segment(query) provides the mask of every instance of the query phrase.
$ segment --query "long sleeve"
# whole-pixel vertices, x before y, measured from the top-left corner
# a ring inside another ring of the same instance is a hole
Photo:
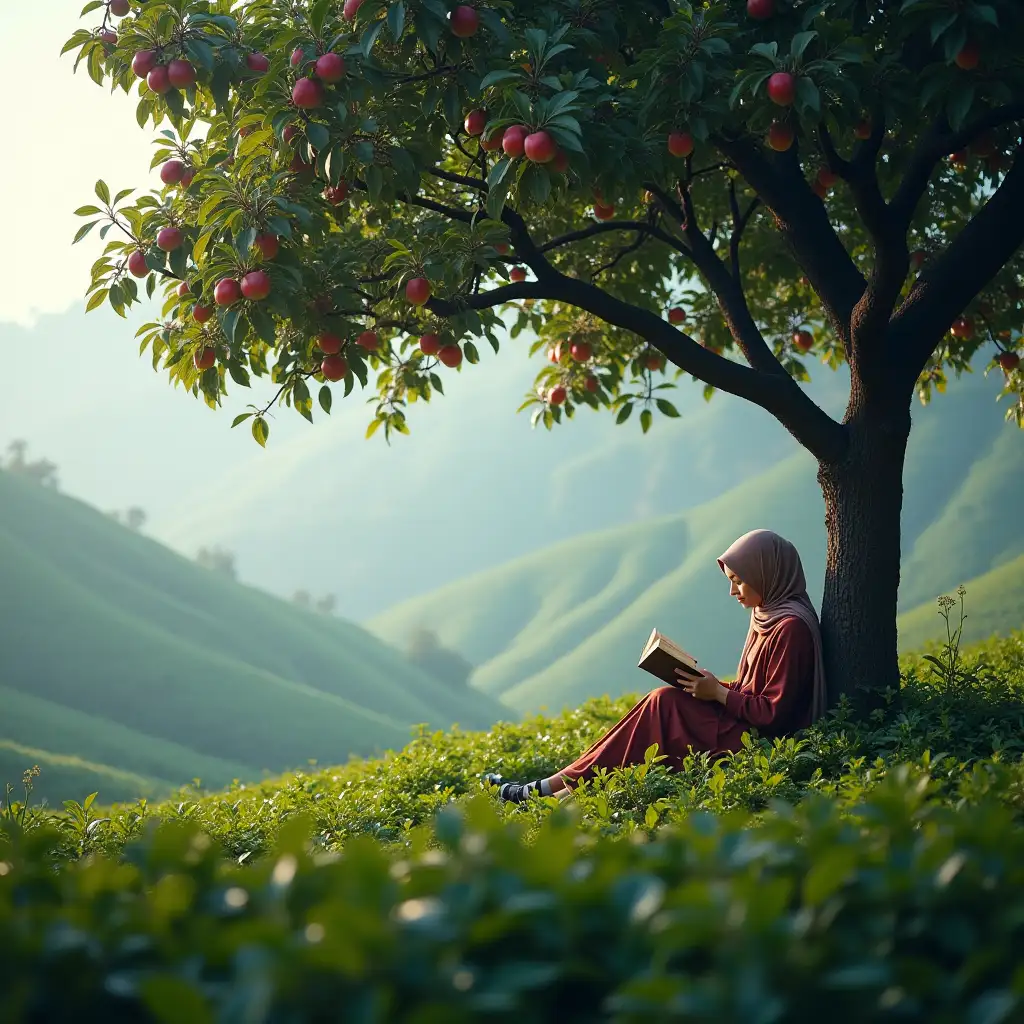
[[[742,689],[731,687],[726,697],[725,709],[728,714],[757,728],[764,729],[776,723],[783,724],[797,718],[799,710],[809,702],[814,673],[814,645],[810,630],[800,619],[792,618],[781,623],[774,635],[768,638],[749,674],[752,685]]]

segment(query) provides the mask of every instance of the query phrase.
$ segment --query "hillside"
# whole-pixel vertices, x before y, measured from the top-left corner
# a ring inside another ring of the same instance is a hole
[[[640,688],[635,663],[644,639],[654,624],[696,650],[702,661],[718,674],[733,674],[747,618],[730,599],[715,560],[734,538],[755,527],[769,527],[793,539],[801,551],[813,600],[819,603],[825,556],[824,511],[812,457],[800,451],[711,500],[677,514],[580,536],[404,603],[369,622],[372,631],[394,642],[420,624],[436,628],[444,641],[478,665],[473,684],[522,711],[573,706],[598,693],[615,695]],[[904,516],[904,568],[901,607],[909,610],[926,603],[934,614],[934,596],[1010,562],[1024,551],[1018,511],[1024,501],[1024,441],[993,414],[994,379],[966,377],[937,406],[918,409],[909,451]],[[927,621],[917,611],[910,624]]]
[[[14,781],[29,762],[47,762],[84,784],[92,778],[107,798],[137,794],[140,779],[153,792],[198,777],[211,786],[307,763],[309,759],[331,762],[405,745],[412,725],[484,727],[509,714],[508,709],[476,690],[455,691],[409,665],[399,653],[353,624],[314,614],[207,571],[77,501],[5,473],[0,473],[0,702],[0,777]]]

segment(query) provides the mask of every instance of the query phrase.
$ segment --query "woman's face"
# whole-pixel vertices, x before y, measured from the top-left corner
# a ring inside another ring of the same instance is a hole
[[[762,603],[762,596],[749,585],[742,580],[726,566],[725,573],[730,583],[730,596],[735,597],[744,608],[754,609]]]

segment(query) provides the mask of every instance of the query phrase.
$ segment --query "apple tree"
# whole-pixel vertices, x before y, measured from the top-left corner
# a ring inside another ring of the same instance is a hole
[[[137,123],[154,129],[162,188],[139,194],[98,185],[76,242],[98,226],[106,245],[93,268],[87,308],[108,303],[119,312],[160,290],[164,318],[141,329],[141,343],[175,383],[216,406],[229,389],[268,376],[274,396],[237,417],[265,445],[270,407],[281,402],[308,418],[357,391],[376,395],[370,431],[406,433],[406,407],[442,391],[444,378],[528,331],[548,356],[524,404],[549,428],[587,405],[648,429],[654,417],[678,415],[668,396],[681,375],[744,398],[776,417],[819,462],[828,540],[822,616],[831,693],[871,699],[897,682],[896,627],[903,464],[915,394],[923,400],[981,360],[1004,377],[1006,416],[1024,424],[1024,377],[1020,368],[1024,219],[1024,61],[1024,5],[1015,0],[529,0],[112,0],[93,0],[67,47],[95,81],[137,96]],[[800,386],[812,361],[851,368],[849,403],[841,422],[827,415]]]

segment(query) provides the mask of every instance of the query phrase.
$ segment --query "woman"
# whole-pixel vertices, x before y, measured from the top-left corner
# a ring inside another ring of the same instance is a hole
[[[752,613],[735,683],[725,685],[707,670],[695,680],[676,670],[680,685],[659,687],[646,695],[628,714],[574,762],[551,777],[524,784],[500,782],[500,776],[488,774],[484,781],[498,785],[502,800],[522,803],[534,792],[544,796],[559,795],[600,769],[642,763],[647,748],[655,742],[667,765],[676,769],[691,750],[719,755],[742,748],[742,734],[756,727],[760,735],[774,738],[803,728],[825,713],[826,696],[819,621],[809,598],[799,554],[791,543],[769,530],[755,530],[739,538],[717,561],[730,583],[730,594]]]

